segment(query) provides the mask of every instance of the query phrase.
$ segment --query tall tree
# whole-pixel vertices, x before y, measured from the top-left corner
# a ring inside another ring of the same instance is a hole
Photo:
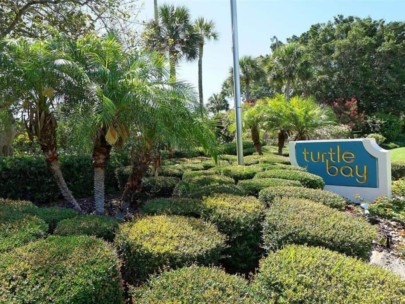
[[[188,9],[185,7],[176,7],[172,5],[164,5],[159,7],[158,22],[154,21],[147,23],[144,34],[144,39],[147,47],[153,50],[166,53],[169,60],[170,72],[170,77],[174,82],[176,79],[176,66],[179,60],[184,57],[188,60],[194,60],[197,56],[198,50],[197,50],[199,38],[190,20],[190,15]]]
[[[204,105],[203,100],[203,63],[202,65],[204,46],[206,41],[213,40],[218,40],[218,34],[215,30],[215,26],[213,21],[208,21],[203,18],[199,18],[195,21],[194,26],[195,30],[198,34],[200,38],[198,44],[198,79],[199,101],[202,109]]]
[[[213,113],[217,113],[221,111],[228,111],[229,109],[229,104],[226,98],[223,94],[213,94],[208,100],[208,110]]]

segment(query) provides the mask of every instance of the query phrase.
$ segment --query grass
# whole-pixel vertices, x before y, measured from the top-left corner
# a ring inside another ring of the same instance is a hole
[[[390,153],[391,161],[405,161],[405,147],[401,147],[396,149],[390,150]]]

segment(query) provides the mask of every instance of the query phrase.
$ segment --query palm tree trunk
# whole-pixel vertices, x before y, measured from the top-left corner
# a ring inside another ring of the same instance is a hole
[[[198,69],[198,83],[199,95],[199,99],[201,110],[202,110],[204,106],[203,101],[203,81],[202,76],[203,72],[202,71],[203,67],[202,67],[203,49],[203,44],[200,44],[199,46],[199,50]]]
[[[282,155],[282,150],[284,146],[285,142],[285,141],[287,138],[287,132],[284,130],[280,130],[278,136],[278,154],[281,155]]]
[[[176,56],[174,52],[173,51],[169,51],[169,56],[170,74],[170,81],[175,82],[176,80]]]
[[[154,0],[154,14],[155,22],[158,23],[158,5],[157,0]]]
[[[252,140],[257,152],[259,155],[263,155],[262,150],[260,139],[260,134],[257,126],[250,127],[251,131]]]
[[[98,131],[98,134],[94,142],[92,159],[93,163],[94,173],[94,197],[96,213],[99,215],[104,215],[105,197],[105,169],[107,165],[109,157],[110,157],[111,145],[108,144],[105,138],[106,130],[107,129],[103,128]]]

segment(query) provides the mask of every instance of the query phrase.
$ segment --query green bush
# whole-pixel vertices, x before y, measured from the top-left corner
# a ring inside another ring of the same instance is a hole
[[[182,268],[177,270],[165,272],[159,276],[154,277],[144,286],[140,288],[131,288],[130,292],[135,302],[140,304],[145,303],[204,303],[208,304],[215,303],[248,303],[248,297],[249,291],[247,281],[240,277],[228,274],[218,268],[214,268],[191,266],[192,267]]]
[[[379,216],[384,218],[393,219],[397,219],[405,222],[405,198],[401,197],[395,197],[390,198],[383,196],[381,196],[376,199],[376,201],[371,204],[369,204],[368,209],[372,216]]]
[[[257,197],[260,190],[261,190],[268,187],[287,186],[302,187],[302,184],[298,181],[282,179],[272,178],[256,178],[258,179],[244,180],[239,181],[237,185],[244,189],[247,194],[249,195],[253,195]]]
[[[87,215],[83,215],[72,218],[63,220],[58,223],[54,232],[57,235],[67,236],[70,235],[86,235],[99,237],[104,239],[108,241],[113,241],[119,225],[120,221],[114,218],[106,216]]]
[[[200,163],[185,163],[181,164],[183,171],[200,171],[205,170],[204,166]]]
[[[35,215],[43,220],[48,224],[50,233],[51,232],[53,232],[59,222],[63,220],[72,218],[78,216],[77,212],[72,209],[59,207],[44,207],[42,208],[38,208],[28,213]]]
[[[0,158],[0,197],[18,200],[28,200],[40,204],[48,203],[60,199],[61,195],[59,190],[49,170],[43,157],[24,156],[20,157]],[[67,184],[75,197],[87,197],[93,195],[93,176],[94,174],[92,164],[91,157],[87,156],[60,156],[61,168]],[[110,162],[107,168],[105,181],[107,192],[113,192],[118,190],[118,186],[114,174],[114,167],[115,163]]]
[[[306,172],[306,168],[293,166],[291,165],[279,163],[269,164],[271,163],[264,163],[262,164],[258,164],[261,166],[267,171],[268,170],[289,170],[298,171],[302,171]]]
[[[390,272],[377,266],[369,265],[362,261],[322,248],[292,245],[271,254],[261,262],[260,271],[253,280],[253,287],[256,303],[322,303],[326,304],[345,303],[403,303],[405,292],[405,282]]]
[[[234,142],[230,142],[232,143],[226,143],[219,146],[218,150],[220,154],[237,155],[236,143]],[[257,151],[256,150],[252,142],[250,141],[243,141],[243,149],[244,155],[248,155],[252,154]]]
[[[372,133],[367,136],[367,138],[375,139],[376,143],[380,145],[381,144],[387,139],[382,135],[377,133]]]
[[[123,167],[120,167],[115,169],[115,174],[118,186],[121,191],[123,191],[130,175],[132,171],[132,166],[127,166]]]
[[[301,188],[299,190],[295,187],[283,186],[279,186],[277,187],[271,187],[263,189],[259,193],[259,198],[264,205],[269,205],[273,202],[275,198],[298,198],[312,200],[312,201],[322,203],[322,204],[332,208],[341,209],[346,205],[346,200],[338,194],[324,190],[319,189]]]
[[[245,197],[226,194],[221,194],[205,198],[203,201],[202,217],[213,223],[218,227],[219,231],[227,235],[229,247],[224,252],[225,258],[223,262],[226,268],[232,272],[246,272],[254,270],[261,255],[260,242],[261,244],[261,224],[263,217],[264,207],[258,199],[254,197]]]
[[[0,208],[4,208],[24,213],[30,213],[34,212],[39,208],[31,202],[29,201],[13,200],[0,198]]]
[[[401,179],[401,180],[394,181],[392,184],[392,192],[394,195],[401,196],[405,197],[405,179]]]
[[[167,166],[162,166],[159,170],[159,175],[162,176],[169,176],[181,178],[185,170],[179,165],[169,165]]]
[[[365,220],[361,218],[355,217],[312,201],[294,198],[286,198],[274,200],[266,213],[266,217],[263,226],[263,237],[266,250],[274,250],[287,244],[307,244],[313,246],[321,246],[350,255],[360,257],[364,259],[368,258],[372,248],[372,242],[377,236],[376,229]]]
[[[72,236],[68,237],[52,236],[46,239],[31,243],[8,253],[0,254],[0,303],[53,303],[62,304],[66,303],[85,304],[98,304],[123,303],[121,281],[117,255],[111,246],[101,240],[85,236]]]
[[[200,200],[185,198],[158,198],[151,200],[147,201],[141,210],[146,214],[151,215],[180,215],[198,217],[201,215],[201,202]]]
[[[204,171],[187,171],[183,173],[182,179],[185,180],[196,177],[205,176],[216,175],[217,173],[215,171],[211,170],[206,170]]]
[[[405,161],[392,161],[391,166],[392,178],[393,180],[397,180],[405,177]]]
[[[244,156],[244,161],[245,165],[259,164],[278,164],[276,163],[290,165],[290,162],[288,157],[286,157],[278,155],[271,154],[259,155],[254,155]]]
[[[240,187],[232,184],[233,185],[215,185],[205,186],[187,194],[187,197],[191,198],[200,199],[204,197],[213,195],[214,194],[231,194],[238,195],[242,196],[246,194],[244,190]]]
[[[163,176],[160,176],[156,177],[146,177],[142,179],[142,191],[146,193],[150,196],[155,196],[168,197],[172,195],[173,191],[180,180],[180,179],[176,177]]]
[[[259,172],[254,178],[278,178],[292,180],[296,180],[300,182],[304,186],[310,188],[318,188],[322,189],[325,185],[324,181],[323,181],[322,177],[306,172],[297,171],[291,170],[267,170],[269,171]]]
[[[121,226],[120,230],[116,238],[116,242],[124,262],[124,276],[127,281],[131,283],[138,283],[146,279],[151,274],[158,272],[164,268],[177,268],[190,265],[194,263],[202,265],[216,264],[225,246],[225,237],[217,231],[216,227],[212,225],[195,218],[178,216],[162,216],[149,216],[134,222],[129,222]]]
[[[251,179],[259,172],[263,171],[264,169],[260,166],[255,165],[247,166],[230,165],[228,166],[224,166],[211,169],[218,173],[226,176],[231,177],[237,182],[240,180]]]
[[[204,176],[188,177],[184,179],[179,183],[178,183],[173,193],[178,196],[187,196],[187,194],[195,191],[200,189],[205,186],[220,185],[233,185],[234,181],[232,178],[220,175],[202,175]]]

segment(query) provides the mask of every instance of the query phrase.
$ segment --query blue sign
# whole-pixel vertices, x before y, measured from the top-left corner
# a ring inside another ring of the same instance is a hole
[[[379,188],[378,173],[378,159],[367,151],[361,141],[320,141],[318,142],[295,142],[295,155],[296,161],[299,166],[307,168],[308,172],[321,176],[324,180],[326,185],[335,185],[353,187]]]

